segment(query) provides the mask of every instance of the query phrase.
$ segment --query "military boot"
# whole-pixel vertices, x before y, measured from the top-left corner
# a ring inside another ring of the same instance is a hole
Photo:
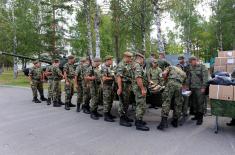
[[[193,120],[198,120],[198,116],[196,115],[194,115],[194,117],[190,119]]]
[[[48,98],[47,103],[47,105],[51,105],[51,98]]]
[[[47,99],[43,96],[45,95],[41,95],[40,100],[43,101],[47,101]]]
[[[112,117],[111,118],[109,113],[108,113],[104,113],[104,121],[109,122],[115,122],[115,121]]]
[[[53,107],[61,107],[61,106],[57,101],[53,101]]]
[[[134,122],[134,120],[130,118],[127,116],[126,115],[126,120],[129,122]],[[144,121],[143,120],[143,122],[144,122]],[[146,124],[145,123],[145,125],[146,125]]]
[[[76,107],[76,105],[72,104],[71,100],[70,99],[69,106],[72,107]]]
[[[228,123],[225,124],[228,126],[235,126],[235,119],[234,118]]]
[[[66,102],[65,105],[65,110],[70,110],[70,107],[68,102]]]
[[[171,122],[172,126],[176,128],[178,127],[178,119],[174,118]]]
[[[121,116],[120,119],[120,123],[119,123],[121,126],[130,127],[133,125],[129,122],[128,123],[127,117],[123,116]]]
[[[59,103],[60,105],[64,105],[66,104],[62,102],[60,98]]]
[[[91,114],[90,109],[90,107],[86,105],[84,105],[83,108],[83,113],[87,114]]]
[[[35,103],[41,103],[41,101],[37,99],[39,98],[35,97],[34,97],[32,101]]]
[[[198,113],[197,115],[198,119],[196,125],[202,125],[203,121],[203,113]]]
[[[96,109],[95,114],[99,117],[103,117],[102,113],[101,115]]]
[[[99,119],[99,117],[96,113],[96,111],[91,111],[90,117],[92,118],[90,119],[97,120]]]
[[[162,117],[162,119],[160,123],[157,127],[157,129],[161,130],[165,130],[163,129],[168,127],[167,118],[168,117]]]
[[[136,130],[145,131],[149,131],[150,130],[148,126],[147,128],[146,124],[145,126],[142,120],[136,120],[136,122],[135,120]]]
[[[77,107],[76,111],[79,112],[80,112],[80,103],[77,103]]]
[[[111,112],[108,112],[109,117],[113,119],[116,119],[117,117],[111,114]]]

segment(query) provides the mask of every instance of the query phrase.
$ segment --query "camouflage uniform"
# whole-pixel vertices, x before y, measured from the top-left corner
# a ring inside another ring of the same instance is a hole
[[[48,81],[48,99],[52,99],[53,93],[53,76],[52,75],[48,75],[47,77]],[[51,64],[50,67],[49,65],[46,69],[46,72],[52,73],[53,67]]]
[[[166,67],[170,66],[170,64],[167,60],[163,59],[158,59],[157,64],[158,62],[159,69],[160,67],[162,71],[165,70]]]
[[[160,67],[157,67],[155,68],[152,67],[150,68],[148,73],[151,80],[152,81],[156,84],[161,85],[162,85],[162,81],[163,81],[162,77],[159,75],[163,72],[162,71]]]
[[[136,114],[136,120],[142,120],[145,113],[146,105],[146,97],[144,96],[142,96],[141,90],[137,84],[136,78],[142,78],[143,83],[144,87],[147,87],[147,76],[145,70],[144,70],[142,65],[136,62],[133,65],[133,82],[132,80],[133,86],[132,84],[134,95],[135,93],[136,106],[136,110],[135,108]]]
[[[85,75],[85,73],[87,73],[90,69],[91,71],[91,65],[89,64],[85,64],[82,69],[82,73],[83,79],[82,83],[83,95],[83,103],[82,108],[85,109],[83,108],[88,108],[88,109],[90,108],[89,105],[91,97],[90,92],[90,85],[87,83],[89,82],[84,79]]]
[[[52,70],[53,82],[53,102],[59,103],[59,102],[61,98],[61,83],[62,77],[60,76],[62,73],[62,72],[59,67],[54,66]]]
[[[173,110],[174,110],[173,117],[174,119],[178,119],[180,117],[182,109],[182,104],[183,100],[182,95],[182,85],[185,81],[186,77],[186,75],[180,68],[173,66],[169,66],[171,67],[167,67],[166,70],[168,73],[168,77],[166,82],[166,86],[164,91],[162,95],[163,95],[163,101],[161,115],[163,117],[168,117],[171,107],[172,100],[174,105]]]
[[[33,97],[36,98],[37,98],[38,94],[37,93],[38,90],[40,95],[42,97],[44,97],[43,92],[43,86],[42,77],[43,71],[41,67],[37,68],[38,67],[32,67],[32,68],[29,73],[29,75],[32,79],[31,88],[33,93]]]
[[[203,114],[204,112],[204,104],[205,94],[201,93],[201,89],[204,88],[206,88],[206,84],[208,80],[208,72],[205,66],[201,64],[199,64],[195,66],[195,67],[191,65],[189,66],[187,76],[188,76],[187,80],[187,84],[189,88],[192,92],[192,94],[190,98],[191,107],[193,111],[191,111],[195,114]]]
[[[114,79],[113,80],[103,81],[103,109],[104,113],[110,113],[112,106],[114,94],[113,93],[113,89]],[[110,67],[104,64],[101,68],[101,72],[102,76],[112,77],[114,78],[114,72],[112,68],[113,67]]]
[[[84,82],[83,75],[83,70],[84,70],[83,66],[84,68],[83,64],[79,64],[76,69],[75,74],[77,77],[78,83],[78,87],[79,91],[77,93],[77,105],[80,105],[83,101],[83,80]]]
[[[71,103],[72,97],[74,93],[74,82],[73,80],[75,75],[74,66],[73,64],[66,63],[64,66],[63,71],[67,73],[67,78],[69,82],[69,86],[68,84],[67,86],[65,81],[65,102],[67,103]]]
[[[123,116],[127,116],[127,113],[129,105],[130,100],[131,86],[132,75],[131,74],[132,64],[128,64],[123,61],[121,61],[118,65],[116,71],[117,72],[116,75],[122,77],[122,92],[121,97],[120,95],[121,100],[119,100],[119,109],[118,109],[120,117]]]

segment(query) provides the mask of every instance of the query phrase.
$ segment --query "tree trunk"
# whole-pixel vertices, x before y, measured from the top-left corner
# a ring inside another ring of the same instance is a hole
[[[163,41],[161,31],[161,23],[160,14],[159,1],[157,0],[155,0],[153,1],[154,7],[155,21],[157,29],[157,39],[159,52],[165,52]]]
[[[100,24],[100,13],[98,4],[97,0],[96,1],[96,9],[95,22],[95,26],[96,40],[96,57],[100,58],[100,30],[99,32]]]

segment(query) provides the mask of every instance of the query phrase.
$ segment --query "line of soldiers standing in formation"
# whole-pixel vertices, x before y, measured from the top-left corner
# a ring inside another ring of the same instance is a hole
[[[162,92],[162,98],[161,123],[156,127],[160,130],[163,130],[168,127],[168,119],[170,110],[173,109],[173,118],[171,123],[173,127],[178,127],[178,121],[181,116],[184,103],[184,99],[182,95],[182,90],[189,90],[193,92],[190,98],[190,113],[196,117],[191,118],[197,121],[196,125],[201,125],[203,121],[204,103],[204,96],[207,80],[208,82],[208,72],[205,66],[199,63],[196,57],[191,57],[189,60],[189,64],[185,64],[184,57],[179,57],[179,64],[176,66],[171,66],[165,59],[164,53],[159,53],[159,59],[156,59],[156,55],[153,54],[149,61],[145,59],[144,55],[140,53],[133,53],[126,51],[123,56],[123,60],[113,69],[113,57],[108,55],[104,59],[103,65],[100,58],[94,58],[92,63],[90,58],[81,58],[78,66],[74,70],[75,56],[68,56],[68,61],[64,66],[62,72],[59,67],[60,63],[60,59],[54,59],[52,65],[47,68],[44,74],[38,61],[34,61],[34,67],[30,70],[29,77],[33,94],[33,102],[38,103],[42,102],[37,97],[37,91],[38,89],[42,101],[47,101],[48,106],[53,102],[53,107],[59,107],[64,104],[66,110],[70,110],[70,107],[74,107],[77,106],[77,112],[80,112],[80,107],[84,113],[89,114],[92,119],[97,120],[103,115],[98,112],[98,106],[103,105],[103,109],[104,121],[110,122],[114,122],[116,117],[111,112],[115,92],[119,98],[119,103],[118,110],[120,118],[120,125],[122,126],[131,127],[133,121],[137,130],[148,131],[149,128],[143,118],[146,108],[146,103],[147,89],[153,85],[157,85],[159,89],[164,88]],[[128,110],[130,103],[131,92],[133,92],[135,97],[135,121],[129,117]],[[48,99],[45,98],[43,94],[43,76],[47,76],[49,85],[48,92]],[[65,79],[65,104],[61,100],[61,80]],[[77,105],[73,105],[71,101],[74,93],[74,86],[77,90]],[[117,88],[115,91],[114,86],[115,82],[117,84]],[[186,111],[188,110],[186,106]]]

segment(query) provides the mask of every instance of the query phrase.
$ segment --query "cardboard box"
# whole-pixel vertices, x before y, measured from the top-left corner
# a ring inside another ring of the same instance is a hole
[[[212,99],[226,100],[230,101],[234,101],[235,99],[234,92],[234,88],[235,90],[234,86],[230,86],[216,85],[210,85],[209,90],[209,98]]]
[[[235,57],[235,51],[233,50],[229,51],[222,51],[218,52],[218,57]]]
[[[225,57],[216,57],[215,60],[215,66],[223,66],[227,64],[227,59],[229,58]]]
[[[214,72],[218,71],[227,72],[227,68],[225,64],[224,66],[214,66]]]
[[[235,68],[235,64],[228,64],[226,68],[227,68],[227,72],[230,73],[232,73],[233,72]]]

